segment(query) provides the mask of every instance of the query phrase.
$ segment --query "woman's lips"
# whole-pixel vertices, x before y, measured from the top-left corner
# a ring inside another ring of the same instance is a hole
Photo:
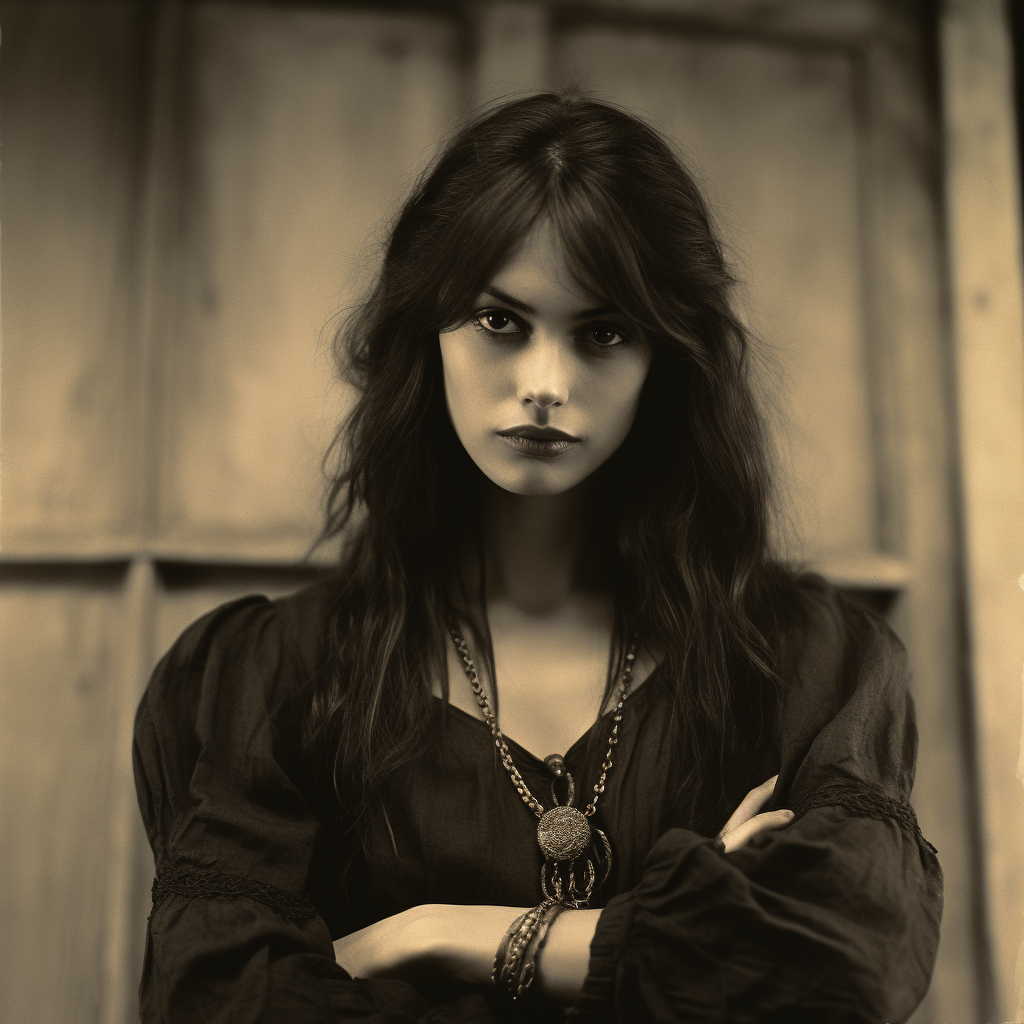
[[[563,454],[581,440],[558,429],[527,426],[501,430],[497,433],[512,447],[520,453],[531,456],[550,458]]]

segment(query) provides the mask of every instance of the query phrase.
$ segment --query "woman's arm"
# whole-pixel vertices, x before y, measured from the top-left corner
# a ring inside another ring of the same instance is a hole
[[[942,875],[935,854],[921,836],[909,800],[918,743],[902,645],[880,619],[827,594],[796,667],[781,729],[783,796],[797,814],[790,827],[764,834],[737,851],[717,849],[707,838],[685,829],[669,829],[652,848],[637,887],[610,900],[591,931],[569,911],[557,920],[537,965],[541,991],[571,997],[576,988],[570,980],[590,935],[588,972],[573,1005],[572,1021],[732,1021],[736,1024],[860,1024],[907,1020],[925,993],[935,960],[942,903]]]
[[[791,827],[762,836],[738,852],[722,856],[703,837],[684,829],[669,829],[650,851],[637,887],[612,899],[603,912],[591,946],[591,969],[570,1017],[574,1024],[612,1020],[625,1024],[652,1020],[744,1024],[872,1024],[907,1021],[925,994],[935,961],[942,905],[942,875],[934,851],[922,837],[909,801],[918,742],[903,647],[882,620],[825,588],[808,609],[806,631],[793,637],[794,669],[786,672],[787,692],[780,729],[781,771],[776,799],[796,811]]]
[[[529,908],[432,904],[419,906],[385,919],[333,942],[336,960],[352,977],[395,977],[412,981],[437,970],[459,980],[477,984],[488,984],[497,947],[513,921]],[[588,972],[591,945],[601,912],[598,908],[563,911],[552,924],[543,951],[537,962],[537,986],[541,994],[556,1002],[570,1004],[578,997]],[[731,816],[720,836],[725,853],[741,848],[755,835],[785,826],[793,817],[789,810],[757,813],[773,794],[775,777],[750,792]]]
[[[415,907],[334,941],[335,959],[352,977],[369,978],[391,977],[414,981],[439,971],[461,981],[483,985],[489,983],[496,950],[512,922],[528,909],[499,906],[429,904]],[[601,911],[597,909],[566,910],[552,923],[544,950],[538,961],[537,983],[540,993],[557,1002],[571,1004],[582,988],[589,964],[589,950]]]
[[[427,993],[400,979],[354,980],[336,963],[329,930],[306,889],[321,823],[305,801],[295,768],[302,743],[292,731],[297,718],[289,699],[301,691],[293,629],[282,624],[278,607],[260,597],[225,605],[189,628],[156,668],[137,715],[133,757],[140,808],[156,860],[157,876],[140,991],[140,1018],[146,1024],[342,1024],[345,1020],[369,1024],[481,1024],[495,1021],[482,993],[458,987]]]

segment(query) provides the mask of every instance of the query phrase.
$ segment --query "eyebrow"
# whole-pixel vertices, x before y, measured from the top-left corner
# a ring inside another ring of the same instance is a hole
[[[493,285],[484,289],[483,293],[509,305],[524,313],[532,315],[536,313],[536,309],[523,301],[519,300]],[[575,315],[575,319],[584,320],[596,317],[619,313],[614,307],[603,306],[583,310]]]

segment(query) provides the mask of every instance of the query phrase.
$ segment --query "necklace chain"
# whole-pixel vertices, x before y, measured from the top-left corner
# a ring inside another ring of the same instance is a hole
[[[545,808],[532,794],[514,762],[504,736],[492,710],[467,644],[453,618],[449,625],[449,631],[455,646],[462,660],[465,672],[491,732],[502,762],[509,774],[521,799],[540,818],[545,812]],[[628,650],[619,685],[619,697],[612,714],[613,725],[609,738],[608,746],[602,765],[602,772],[594,786],[592,798],[583,813],[588,817],[594,816],[600,796],[604,793],[607,776],[613,765],[613,753],[618,741],[618,731],[622,716],[622,708],[628,696],[636,645],[634,641]]]

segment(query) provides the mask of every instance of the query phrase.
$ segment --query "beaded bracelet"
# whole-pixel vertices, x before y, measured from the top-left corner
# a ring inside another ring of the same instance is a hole
[[[544,901],[517,919],[510,928],[503,939],[492,972],[492,978],[514,998],[519,985],[519,970],[523,955],[549,903]]]
[[[545,911],[533,934],[522,959],[522,965],[519,971],[519,979],[516,991],[513,995],[514,1000],[528,990],[534,979],[537,960],[546,943],[550,928],[556,917],[566,908],[563,904],[555,903]]]
[[[525,920],[527,914],[522,914],[514,920],[504,935],[498,947],[492,968],[491,979],[493,984],[498,985],[505,966],[508,950],[513,937]]]
[[[492,982],[505,990],[515,1001],[528,990],[533,980],[536,957],[542,946],[551,923],[564,907],[552,898],[545,900],[516,919],[505,933],[497,950],[491,974]]]

